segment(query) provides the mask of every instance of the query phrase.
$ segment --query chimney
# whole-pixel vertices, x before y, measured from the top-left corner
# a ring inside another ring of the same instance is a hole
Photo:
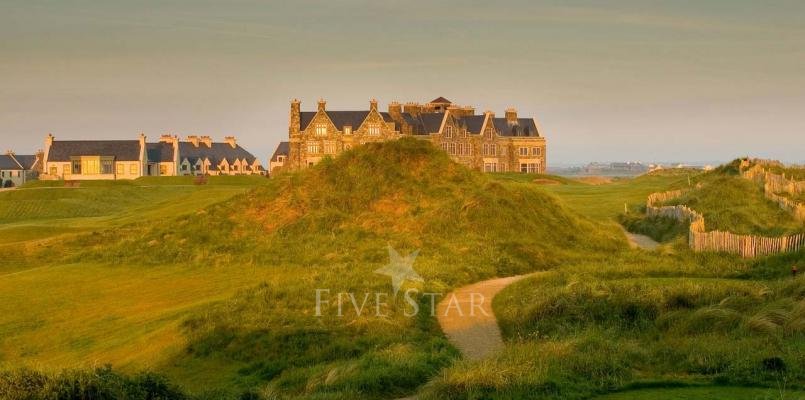
[[[145,148],[146,139],[146,135],[144,133],[140,133],[139,136],[139,141],[141,148]]]
[[[517,112],[515,108],[509,108],[505,110],[505,117],[508,123],[512,124],[517,122]]]
[[[14,156],[15,152],[9,149],[5,151],[5,154],[10,156]]]
[[[45,164],[49,158],[49,152],[54,140],[54,136],[50,133],[46,136],[42,160],[41,163],[42,167],[42,171],[47,171]]]
[[[318,112],[325,112],[326,101],[323,99],[319,99],[318,104]]]
[[[373,98],[373,99],[370,100],[370,111],[377,111],[378,104],[377,100]]]
[[[290,113],[289,132],[289,136],[298,133],[301,128],[300,126],[301,122],[300,118],[300,108],[301,102],[297,99],[293,99],[291,102]]]
[[[397,120],[401,119],[402,107],[400,103],[396,101],[394,101],[389,104],[388,108],[388,112],[392,119]]]
[[[414,116],[421,114],[422,108],[418,103],[410,102],[409,102],[405,104],[403,108],[404,112],[408,113]]]
[[[175,139],[175,137],[169,134],[164,134],[160,136],[159,142],[164,143],[173,143]]]
[[[226,143],[230,145],[233,149],[237,147],[236,138],[233,136],[227,136],[224,138]]]
[[[211,136],[201,136],[199,140],[200,140],[200,142],[207,146],[209,148],[211,148],[211,145],[212,141],[210,137]]]
[[[191,143],[194,147],[198,147],[199,145],[199,140],[198,136],[194,135],[189,135],[191,136],[187,136],[187,141]]]

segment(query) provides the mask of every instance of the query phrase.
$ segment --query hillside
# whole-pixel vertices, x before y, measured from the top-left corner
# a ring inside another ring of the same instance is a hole
[[[389,245],[403,255],[419,250],[414,267],[424,281],[408,283],[421,291],[414,298],[424,309],[430,301],[422,292],[444,293],[452,286],[488,277],[551,268],[570,259],[583,258],[589,252],[610,252],[625,248],[620,232],[579,217],[533,183],[499,182],[460,166],[426,142],[409,139],[360,147],[302,172],[280,176],[266,185],[216,204],[155,223],[128,225],[76,236],[63,241],[64,251],[57,251],[61,266],[8,277],[0,285],[15,299],[36,287],[49,287],[54,297],[40,299],[34,305],[0,304],[0,326],[10,333],[0,349],[8,362],[56,367],[103,361],[134,371],[148,365],[193,392],[220,390],[230,394],[252,389],[285,395],[336,398],[376,398],[409,393],[457,357],[427,313],[413,318],[404,316],[408,303],[391,293],[390,278],[373,272],[389,262]],[[345,315],[338,317],[335,294],[344,292],[357,294],[359,306],[362,293],[390,293],[382,316],[357,312],[348,301],[344,306]],[[323,316],[315,316],[316,288],[333,294]],[[87,314],[80,305],[89,302],[103,307]],[[98,315],[118,316],[105,322]]]
[[[805,224],[794,219],[791,213],[784,211],[775,203],[765,198],[762,186],[736,175],[737,161],[698,177],[692,181],[695,187],[681,197],[668,201],[666,205],[684,204],[703,214],[706,222],[706,229],[727,231],[739,234],[751,234],[767,236],[778,236],[805,231]]]

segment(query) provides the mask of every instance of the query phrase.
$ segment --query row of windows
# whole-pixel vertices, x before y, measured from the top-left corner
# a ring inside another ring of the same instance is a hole
[[[539,163],[521,163],[520,166],[520,172],[525,173],[538,173],[540,168],[539,167]]]
[[[442,144],[442,149],[449,154],[452,155],[468,156],[473,154],[472,149],[472,145],[468,143],[444,142]]]
[[[327,136],[328,132],[328,125],[325,123],[319,123],[315,125],[315,136]],[[379,124],[368,124],[368,135],[376,136],[380,135],[381,128]],[[352,135],[352,127],[346,126],[343,131],[345,135]]]
[[[484,172],[506,172],[506,165],[504,164],[492,163],[485,163],[484,166]]]
[[[444,134],[445,138],[453,138],[454,134],[455,133],[457,137],[467,137],[467,131],[464,129],[459,130],[453,129],[455,128],[451,126],[447,126],[446,128],[445,126]]]
[[[21,177],[22,175],[22,171],[0,171],[0,177],[12,177],[16,176],[17,177]]]
[[[531,147],[529,153],[529,148],[527,147],[519,147],[519,155],[522,156],[529,156],[527,155],[537,156],[541,155],[541,148],[537,147]]]

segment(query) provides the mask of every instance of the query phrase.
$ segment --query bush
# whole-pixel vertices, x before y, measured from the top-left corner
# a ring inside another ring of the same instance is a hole
[[[9,400],[38,399],[83,400],[87,399],[98,400],[150,400],[154,399],[167,400],[187,399],[187,395],[171,384],[165,377],[152,373],[144,373],[131,377],[114,372],[110,365],[90,370],[68,370],[52,374],[28,369],[0,372],[0,398]]]

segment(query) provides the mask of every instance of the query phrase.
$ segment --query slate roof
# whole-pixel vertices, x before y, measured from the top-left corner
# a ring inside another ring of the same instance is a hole
[[[147,143],[146,145],[148,160],[150,162],[173,162],[173,146],[171,143],[161,142],[156,143]]]
[[[287,157],[289,154],[289,142],[280,142],[274,152],[270,160],[271,161],[276,162],[278,156],[283,155]]]
[[[70,161],[70,157],[79,156],[110,156],[114,157],[116,161],[138,161],[140,153],[140,145],[138,140],[76,140],[74,141],[54,141],[50,148],[48,156],[48,161]]]
[[[459,124],[466,126],[467,131],[471,134],[480,134],[485,119],[485,115],[473,115],[471,116],[466,116],[458,118],[459,120]]]
[[[515,137],[539,137],[539,133],[533,119],[529,118],[518,118],[516,123],[509,123],[506,118],[494,118],[493,123],[500,136]]]
[[[0,157],[0,170],[21,170],[22,166],[11,156],[3,153]]]
[[[28,170],[32,169],[35,165],[37,161],[36,155],[18,155],[16,154],[12,157],[15,158],[20,165],[25,169]]]
[[[324,111],[338,130],[342,130],[346,126],[351,126],[353,130],[357,130],[370,113],[367,109],[362,111]],[[305,130],[312,121],[317,112],[300,112],[300,130]],[[390,115],[386,112],[380,112],[380,114],[386,122],[394,122]]]
[[[407,123],[413,127],[413,134],[418,135],[426,135],[439,132],[445,114],[441,113],[424,113],[416,115],[412,115],[409,113],[401,113],[402,117]]]
[[[452,104],[452,102],[441,96],[431,101],[430,103],[443,103]]]
[[[234,148],[227,143],[221,142],[215,142],[211,143],[211,147],[207,147],[204,143],[200,143],[198,147],[189,142],[179,142],[179,152],[180,160],[186,158],[192,163],[199,159],[208,159],[212,165],[217,165],[225,159],[230,165],[234,163],[236,159],[246,159],[250,165],[255,161],[256,157],[237,144]]]

